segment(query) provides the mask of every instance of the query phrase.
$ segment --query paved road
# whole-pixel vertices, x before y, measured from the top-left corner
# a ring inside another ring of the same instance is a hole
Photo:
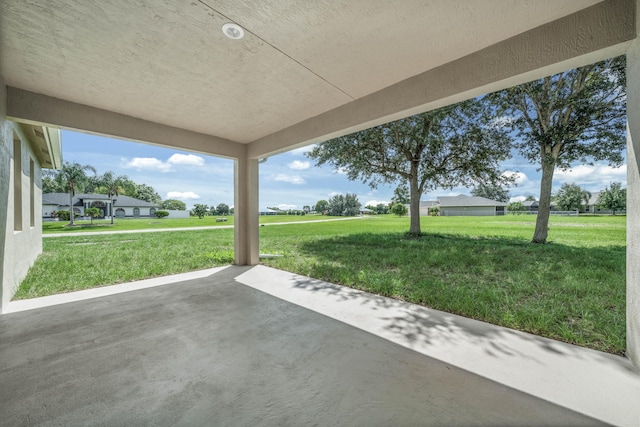
[[[127,230],[92,232],[76,232],[47,234],[43,234],[43,238],[47,238],[84,236],[114,234],[150,233],[161,232],[186,231],[218,229],[226,229],[233,228],[233,225],[226,225],[224,226],[212,226],[190,227],[169,228],[155,229]],[[367,218],[365,217],[350,217],[346,218],[328,219],[323,220],[295,221],[261,224],[261,226],[287,225],[294,224],[301,224],[325,222],[340,221],[359,219]]]

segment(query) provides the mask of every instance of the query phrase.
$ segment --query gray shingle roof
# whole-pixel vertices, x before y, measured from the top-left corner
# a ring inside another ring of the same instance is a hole
[[[68,206],[69,201],[69,197],[68,193],[42,193],[42,205],[47,205]]]
[[[598,202],[599,197],[601,193],[602,192],[591,192],[591,196],[588,202],[588,205],[596,205]]]
[[[438,201],[441,207],[473,207],[496,206],[507,206],[507,204],[505,203],[492,200],[482,197],[469,196],[463,195],[457,196],[446,196],[438,197]]]
[[[121,195],[115,197],[114,206],[117,207],[158,207],[155,204],[145,201],[127,196]]]

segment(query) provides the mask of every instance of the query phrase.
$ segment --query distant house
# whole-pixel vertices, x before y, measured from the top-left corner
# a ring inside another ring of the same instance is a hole
[[[440,216],[489,216],[504,215],[506,209],[507,203],[492,200],[482,197],[461,195],[457,196],[438,197]]]
[[[463,195],[457,196],[445,196],[439,197],[434,201],[420,201],[420,216],[428,216],[430,210],[437,207],[439,211],[439,216],[489,216],[504,215],[506,210],[506,203],[496,201],[481,197],[467,196]]]
[[[269,215],[277,215],[278,213],[278,211],[272,209],[266,208],[266,210],[262,210],[258,213],[262,216]]]
[[[607,210],[599,208],[597,205],[601,192],[592,192],[590,198],[585,207],[585,212],[593,213],[608,212]]]
[[[114,197],[113,206],[111,206],[111,200],[109,196],[104,194],[76,194],[72,199],[73,211],[80,216],[84,216],[85,209],[95,207],[99,209],[99,214],[98,218],[107,218],[113,215],[117,218],[127,218],[154,217],[157,207],[155,204],[131,197],[121,195]],[[42,195],[42,215],[44,219],[48,219],[52,218],[52,212],[56,212],[62,210],[69,210],[69,193],[47,193]]]
[[[532,200],[528,200],[523,202],[522,202],[524,207],[529,211],[536,212],[538,211],[539,203],[539,202],[535,200],[531,201]]]
[[[428,216],[429,214],[429,210],[434,207],[438,205],[438,201],[420,201],[419,208],[419,215],[422,216]],[[406,205],[407,209],[410,214],[410,205]]]
[[[598,200],[602,192],[592,192],[589,200],[585,208],[585,212],[589,213],[600,214],[611,214],[613,211],[603,208],[597,206]],[[616,211],[616,213],[625,214],[627,210],[619,210],[621,211]]]

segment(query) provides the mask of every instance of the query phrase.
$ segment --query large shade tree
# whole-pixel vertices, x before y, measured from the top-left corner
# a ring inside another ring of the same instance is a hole
[[[186,210],[186,203],[182,201],[174,199],[166,199],[160,204],[160,208],[162,209],[171,210]]]
[[[146,201],[153,204],[160,205],[162,201],[161,197],[153,187],[149,185],[142,183],[144,184],[135,184],[135,188],[132,190],[127,190],[127,195],[134,197],[138,199]]]
[[[89,179],[87,172],[91,172],[95,175],[96,171],[94,167],[89,165],[82,165],[76,162],[73,163],[65,162],[60,170],[48,170],[46,173],[47,177],[58,183],[58,187],[64,189],[69,195],[70,219],[70,225],[74,225],[74,220],[73,197],[77,191],[83,191],[84,187],[87,183]]]
[[[505,122],[515,131],[515,146],[522,155],[531,162],[540,165],[542,172],[537,220],[532,243],[545,243],[547,238],[553,178],[556,169],[566,170],[576,163],[591,164],[595,161],[606,161],[613,166],[620,166],[623,161],[622,153],[626,146],[625,131],[626,106],[625,85],[625,57],[617,57],[527,83],[492,94],[489,98],[497,108],[497,112],[506,118]]]
[[[611,183],[611,185],[601,192],[598,199],[597,204],[600,207],[611,211],[614,216],[617,211],[626,210],[626,189],[621,188],[621,183]]]
[[[591,197],[591,193],[583,189],[578,185],[574,183],[564,183],[553,198],[559,210],[566,211],[574,210],[579,211],[583,209],[583,207],[587,205]]]
[[[427,112],[330,140],[316,146],[306,155],[316,161],[316,166],[328,164],[337,169],[346,170],[347,177],[352,180],[362,180],[374,188],[379,184],[408,183],[410,196],[410,233],[417,234],[421,232],[419,210],[420,196],[429,190],[481,183],[497,185],[509,180],[499,172],[499,163],[509,156],[510,149],[503,130],[495,124],[481,100],[475,99]]]
[[[471,195],[478,197],[483,197],[492,200],[507,203],[510,199],[509,190],[503,187],[498,185],[493,185],[479,184],[471,190]]]

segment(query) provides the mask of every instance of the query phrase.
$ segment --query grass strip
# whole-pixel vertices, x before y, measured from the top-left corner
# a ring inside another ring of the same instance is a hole
[[[626,226],[624,217],[551,217],[549,245],[534,245],[529,243],[534,227],[535,216],[479,217],[425,217],[422,221],[424,235],[418,238],[407,236],[408,218],[381,216],[364,220],[312,223],[260,228],[260,249],[262,253],[279,254],[283,256],[261,260],[265,265],[476,319],[615,354],[623,354],[625,349]],[[17,292],[16,299],[36,297],[229,264],[233,261],[233,229],[64,237],[43,240],[44,250]]]

